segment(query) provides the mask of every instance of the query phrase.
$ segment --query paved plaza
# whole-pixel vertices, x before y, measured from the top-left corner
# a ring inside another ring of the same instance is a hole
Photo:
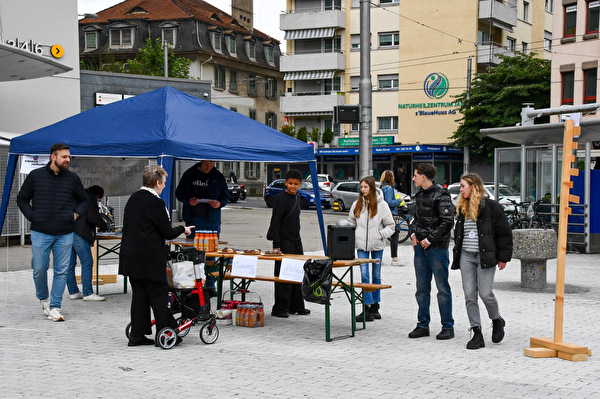
[[[436,341],[435,336],[441,327],[433,288],[431,337],[410,340],[406,335],[417,325],[411,245],[404,243],[399,248],[404,267],[392,267],[389,248],[385,250],[382,280],[394,288],[382,292],[381,319],[370,323],[353,338],[325,342],[324,307],[309,302],[310,316],[291,315],[289,319],[273,318],[268,311],[264,328],[253,328],[220,325],[220,338],[212,345],[204,345],[198,336],[199,326],[194,327],[181,345],[169,350],[152,347],[128,347],[124,331],[129,320],[130,292],[123,294],[123,280],[100,287],[100,293],[108,298],[103,302],[85,302],[64,297],[62,311],[66,322],[52,322],[46,319],[36,297],[30,268],[30,247],[0,247],[0,313],[1,365],[0,396],[6,398],[161,398],[167,397],[320,398],[414,398],[600,398],[600,255],[567,254],[563,341],[588,346],[594,354],[585,362],[572,362],[556,358],[534,359],[522,355],[531,337],[552,337],[554,326],[554,288],[556,260],[548,261],[548,288],[540,292],[520,288],[520,261],[514,260],[496,275],[496,293],[506,325],[506,338],[499,344],[491,343],[491,325],[481,305],[486,347],[478,350],[465,350],[465,344],[470,340],[459,271],[450,271],[456,336],[450,341]],[[332,297],[332,335],[344,335],[350,332],[349,316],[350,307],[342,293]],[[243,212],[263,212],[265,222],[251,234],[265,235],[270,210],[229,209],[224,215],[224,234],[234,230],[229,224],[243,217]],[[273,303],[272,283],[256,282],[252,287],[269,310]],[[272,274],[272,262],[260,261],[258,274]],[[263,239],[243,244],[267,248],[269,244]],[[315,232],[303,225],[303,237]]]

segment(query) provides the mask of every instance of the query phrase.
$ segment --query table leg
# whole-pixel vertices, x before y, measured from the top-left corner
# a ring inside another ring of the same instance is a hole
[[[221,300],[223,292],[223,286],[222,288],[225,271],[225,267],[224,265],[225,261],[225,257],[219,257],[217,265],[219,269],[219,273],[217,281],[217,309],[221,309]]]
[[[350,279],[351,301],[351,324],[352,334],[353,338],[355,336],[356,326],[356,309],[355,311],[356,296],[354,287],[353,282],[353,267],[350,267]]]

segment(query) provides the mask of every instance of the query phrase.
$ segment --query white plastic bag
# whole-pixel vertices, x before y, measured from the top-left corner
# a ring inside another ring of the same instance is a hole
[[[173,287],[180,289],[188,289],[195,288],[196,284],[196,278],[194,272],[194,265],[192,261],[185,261],[181,262],[172,263],[173,279]]]

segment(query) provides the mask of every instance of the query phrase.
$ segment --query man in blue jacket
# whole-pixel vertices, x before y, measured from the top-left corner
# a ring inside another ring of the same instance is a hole
[[[216,231],[220,237],[221,217],[221,208],[227,205],[229,200],[229,194],[226,180],[222,173],[214,167],[215,161],[203,160],[187,170],[182,176],[176,190],[176,198],[183,203],[182,216],[187,225],[192,225],[196,227],[192,232],[192,236],[198,231]],[[206,282],[206,286],[210,287],[211,296],[216,296],[215,282],[215,278],[209,275]]]
[[[64,144],[58,143],[51,146],[51,160],[46,166],[30,172],[17,196],[17,203],[20,210],[31,223],[32,261],[33,276],[37,298],[40,299],[44,314],[52,321],[62,321],[61,309],[62,299],[65,288],[73,241],[74,222],[81,216],[85,215],[89,200],[79,177],[68,169],[70,161],[70,154],[69,147]],[[47,273],[49,268],[50,250],[53,254],[53,265],[54,273],[50,301],[48,299]]]

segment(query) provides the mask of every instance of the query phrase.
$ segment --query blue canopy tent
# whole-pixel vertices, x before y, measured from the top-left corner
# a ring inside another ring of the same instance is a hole
[[[207,159],[219,161],[282,162],[308,162],[314,187],[316,203],[320,205],[320,195],[313,147],[245,116],[181,92],[170,87],[165,87],[141,95],[92,109],[11,140],[6,176],[0,209],[0,233],[4,224],[10,192],[19,155],[38,155],[47,154],[54,143],[60,142],[69,145],[71,154],[75,156],[124,157],[155,158],[172,177],[175,159]],[[323,247],[327,252],[322,209],[317,206],[317,211]],[[170,179],[172,189],[163,191],[161,196],[170,209],[174,179]]]

